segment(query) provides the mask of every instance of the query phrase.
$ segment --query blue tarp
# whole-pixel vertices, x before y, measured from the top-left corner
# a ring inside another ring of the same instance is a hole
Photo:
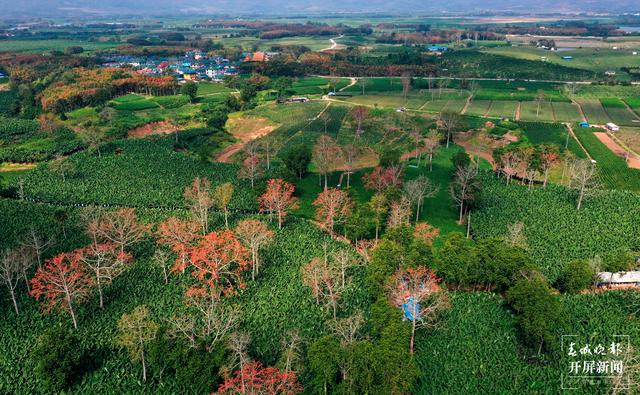
[[[404,319],[406,320],[413,321],[413,314],[415,310],[417,318],[415,319],[419,320],[420,318],[420,307],[419,303],[415,303],[413,297],[411,297],[407,299],[407,301],[402,306],[402,307],[404,314]]]

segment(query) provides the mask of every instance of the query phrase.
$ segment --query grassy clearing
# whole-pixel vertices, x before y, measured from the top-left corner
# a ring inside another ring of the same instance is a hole
[[[424,174],[440,187],[439,192],[433,197],[425,200],[424,208],[420,218],[421,221],[426,221],[440,229],[441,236],[453,231],[463,231],[465,227],[457,224],[457,212],[450,195],[448,188],[453,172],[453,165],[450,157],[463,149],[453,144],[449,149],[442,147],[433,162],[433,172],[429,171],[427,164],[423,158],[418,168],[415,158],[408,161],[405,168],[406,180],[410,180]],[[306,218],[314,218],[315,210],[312,203],[323,188],[323,183],[316,174],[310,174],[296,183],[296,192],[300,198],[300,206],[295,213]],[[363,203],[369,200],[373,194],[372,191],[365,190],[360,177],[372,169],[362,169],[351,176],[351,186],[349,191],[353,200],[359,203]],[[329,180],[329,187],[336,186],[340,179],[341,172],[337,172],[330,175]],[[346,176],[343,176],[342,186],[346,186]]]
[[[226,87],[222,83],[202,82],[198,82],[197,96],[201,97],[206,96],[220,94],[233,92],[233,90]]]

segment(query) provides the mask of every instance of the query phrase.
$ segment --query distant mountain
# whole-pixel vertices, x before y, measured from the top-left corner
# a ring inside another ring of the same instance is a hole
[[[411,14],[435,12],[469,13],[486,11],[515,12],[573,13],[578,12],[625,12],[640,11],[640,2],[636,0],[619,0],[615,1],[593,0],[484,0],[480,1],[462,0],[408,0],[400,2],[385,0],[239,0],[57,0],[22,0],[18,1],[0,0],[0,18],[36,16],[42,17],[130,15],[135,14],[143,16],[184,14],[195,15],[229,14],[234,15],[248,14],[255,15],[275,15],[321,13],[380,13]]]

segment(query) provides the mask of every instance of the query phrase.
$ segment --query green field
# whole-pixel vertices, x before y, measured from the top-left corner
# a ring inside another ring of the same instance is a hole
[[[576,135],[582,144],[596,162],[603,182],[606,188],[626,190],[640,191],[640,170],[629,168],[623,158],[619,157],[609,150],[593,133],[594,129],[576,128],[575,131]],[[604,132],[602,130],[595,129],[595,131]]]
[[[553,108],[550,102],[544,102],[540,103],[533,101],[527,102],[522,102],[520,112],[520,119],[523,120],[536,121],[547,120],[556,121],[554,114]]]
[[[625,126],[629,126],[640,125],[640,118],[636,114],[629,110],[626,104],[622,100],[615,98],[601,98],[600,101],[604,108],[606,112],[613,121],[615,123],[619,125]]]
[[[2,40],[0,43],[0,51],[26,52],[35,53],[41,53],[49,51],[64,51],[65,48],[73,46],[80,46],[86,51],[92,52],[98,50],[114,48],[122,43],[116,42],[106,42],[71,40],[62,39],[40,40],[15,40]]]
[[[577,105],[573,103],[557,102],[553,102],[552,105],[554,111],[555,117],[557,121],[572,122],[580,122],[583,120]]]
[[[514,119],[518,103],[519,102],[509,101],[492,101],[489,111],[488,116],[493,117],[501,118]]]
[[[603,73],[610,70],[618,70],[618,74],[621,74],[620,68],[632,65],[638,63],[638,56],[632,54],[632,48],[626,48],[618,50],[598,48],[599,49],[587,48],[579,48],[568,51],[560,51],[554,52],[526,46],[514,46],[510,47],[498,47],[485,50],[488,53],[503,55],[519,59],[541,61],[542,57],[546,57],[550,63],[582,69],[591,71],[595,73]],[[562,56],[572,56],[573,60],[563,60]]]
[[[486,100],[477,100],[474,98],[470,104],[467,109],[466,114],[472,115],[483,116],[488,112],[493,102]]]
[[[601,104],[600,101],[591,99],[578,99],[577,101],[581,107],[589,123],[596,124],[605,124],[611,121]]]

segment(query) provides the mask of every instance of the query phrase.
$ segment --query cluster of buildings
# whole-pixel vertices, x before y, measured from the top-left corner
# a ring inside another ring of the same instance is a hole
[[[124,67],[132,67],[138,73],[150,76],[163,76],[170,75],[175,77],[177,81],[189,81],[208,80],[220,82],[227,76],[235,76],[239,74],[239,67],[241,62],[267,62],[272,54],[260,52],[242,54],[239,61],[233,61],[221,55],[214,55],[198,50],[187,51],[184,56],[178,57],[143,56],[121,55],[110,56],[104,59],[102,66],[115,68]]]

